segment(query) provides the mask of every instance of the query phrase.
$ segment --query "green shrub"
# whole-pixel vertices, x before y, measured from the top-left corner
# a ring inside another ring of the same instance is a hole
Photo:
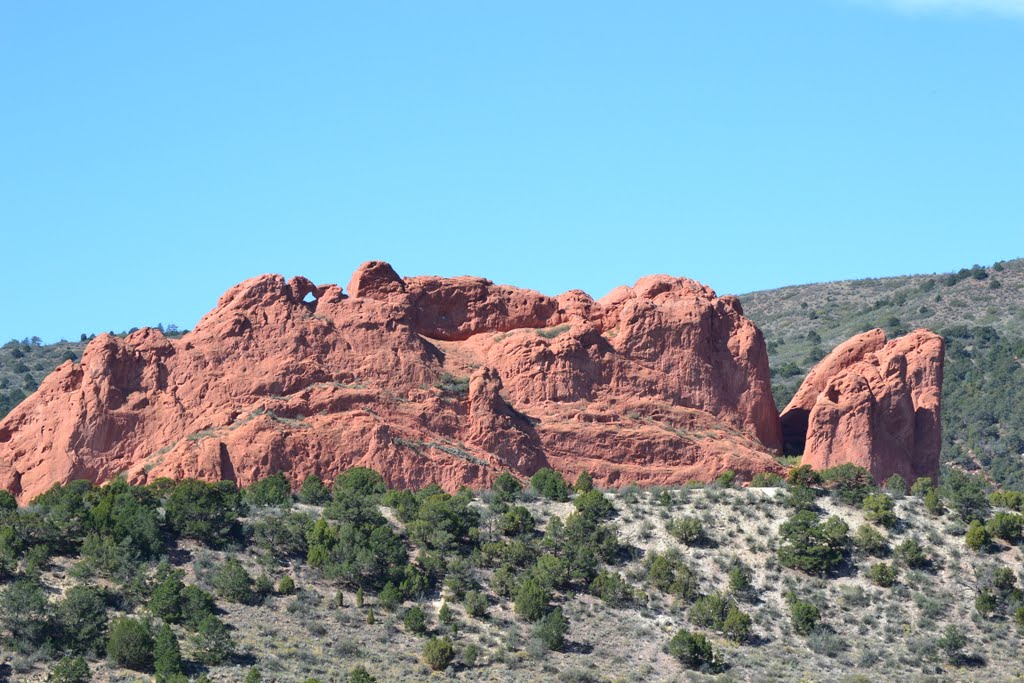
[[[281,578],[277,585],[276,592],[280,595],[290,595],[296,592],[296,588],[294,580],[290,575],[286,575]]]
[[[907,539],[898,545],[895,549],[894,553],[897,560],[905,566],[909,568],[921,569],[930,566],[930,559],[919,542],[914,539]]]
[[[377,683],[377,679],[371,675],[369,673],[363,666],[357,666],[347,675],[346,683]],[[306,683],[310,683],[310,681],[306,681]]]
[[[977,520],[972,520],[965,535],[965,543],[969,549],[978,552],[985,550],[990,544],[990,538],[987,530],[984,524]]]
[[[418,606],[414,606],[406,610],[403,619],[403,624],[406,630],[417,635],[424,635],[427,631],[426,617],[422,609]]]
[[[534,627],[533,634],[547,649],[556,651],[561,650],[565,642],[565,637],[569,628],[568,620],[563,615],[561,608],[556,608],[544,616]]]
[[[898,573],[895,567],[890,564],[883,562],[873,564],[869,567],[866,573],[867,578],[880,587],[890,587],[895,584]]]
[[[550,597],[548,591],[544,588],[533,578],[527,578],[521,582],[515,592],[514,606],[517,614],[528,621],[535,622],[540,620],[547,610]]]
[[[854,541],[860,550],[869,555],[880,557],[886,556],[890,550],[887,538],[875,528],[867,524],[862,524],[857,530],[855,534]]]
[[[336,501],[349,495],[376,501],[387,492],[387,487],[382,476],[372,469],[363,467],[354,467],[347,470],[335,478],[332,490],[332,496]]]
[[[212,577],[211,582],[218,595],[228,601],[243,604],[253,604],[256,600],[256,592],[254,591],[253,580],[237,558],[231,556],[217,568]]]
[[[243,683],[262,683],[262,676],[260,671],[256,666],[252,666],[244,679]]]
[[[933,488],[929,490],[924,494],[923,501],[926,511],[933,516],[939,516],[943,514],[945,509],[938,489]]]
[[[446,669],[450,664],[454,658],[454,649],[451,640],[447,637],[443,638],[432,638],[427,641],[424,646],[423,653],[424,660],[426,664],[436,671],[440,671]]]
[[[929,477],[919,477],[914,482],[910,489],[911,495],[917,496],[923,498],[929,491],[934,489],[935,487],[933,480]]]
[[[234,645],[227,626],[213,614],[205,617],[198,623],[195,633],[191,636],[190,640],[196,659],[200,662],[209,666],[216,666],[227,660],[232,654]]]
[[[1024,533],[1024,518],[1020,514],[1000,512],[996,512],[986,523],[986,530],[991,538],[998,538],[1013,544],[1019,543]]]
[[[573,487],[577,493],[586,493],[594,489],[592,477],[588,471],[584,470],[579,474]]]
[[[797,634],[804,635],[810,634],[816,627],[820,620],[821,616],[820,612],[816,606],[811,603],[797,599],[789,600],[790,617],[793,629]]]
[[[484,593],[475,590],[471,590],[466,592],[462,602],[464,608],[469,615],[476,618],[483,618],[486,614],[489,606],[487,598]]]
[[[330,500],[331,496],[330,492],[320,477],[314,474],[310,474],[304,480],[300,488],[298,495],[298,500],[302,503],[312,505],[324,505]]]
[[[118,666],[142,672],[152,671],[154,654],[154,639],[149,622],[127,617],[122,617],[113,621],[110,628],[106,650],[108,658]]]
[[[381,608],[390,612],[396,610],[401,604],[403,600],[403,596],[397,587],[391,582],[387,582],[378,595],[378,603]]]
[[[808,465],[800,465],[789,470],[787,474],[787,482],[791,485],[811,488],[820,485],[822,481],[820,474]]]
[[[496,479],[492,487],[495,500],[500,503],[509,503],[513,502],[519,498],[522,492],[522,484],[515,476],[508,472],[502,472]]]
[[[991,507],[987,496],[988,485],[982,477],[965,473],[957,469],[951,469],[944,477],[942,484],[944,495],[951,507],[965,523],[974,520],[983,521],[987,517]]]
[[[89,683],[92,679],[89,667],[85,659],[80,656],[73,657],[69,656],[63,658],[56,663],[50,671],[48,680],[52,683]]]
[[[680,518],[674,519],[668,524],[668,530],[671,535],[679,541],[689,546],[697,546],[703,544],[706,540],[705,532],[702,521],[698,517],[685,516]]]
[[[232,482],[220,482],[213,484],[191,479],[179,481],[165,504],[166,518],[172,529],[181,537],[195,539],[214,546],[221,545],[236,532],[241,503],[240,495]]]
[[[865,513],[865,518],[869,521],[877,523],[884,527],[890,528],[896,525],[898,519],[894,511],[894,502],[889,496],[883,493],[876,493],[865,496],[862,507]]]
[[[720,629],[725,637],[739,645],[747,641],[751,635],[753,622],[751,617],[734,606],[728,611]]]
[[[512,537],[523,536],[529,535],[535,532],[536,523],[532,515],[527,508],[517,505],[509,507],[498,519],[497,524],[498,531],[504,535]]]
[[[599,491],[595,489],[590,490],[577,494],[573,504],[580,514],[593,521],[601,520],[611,516],[614,512],[614,507],[610,501]]]
[[[735,471],[728,469],[717,476],[714,482],[715,486],[722,488],[732,488],[735,482],[736,476]]]
[[[711,672],[718,671],[721,667],[718,657],[707,638],[703,634],[680,630],[673,637],[667,645],[667,652],[681,662],[682,665],[690,669]]]
[[[758,488],[777,487],[784,486],[786,481],[782,476],[773,472],[763,472],[755,475],[750,481],[749,486]]]
[[[883,483],[883,487],[887,492],[896,497],[901,497],[906,495],[908,491],[908,485],[905,479],[897,473],[892,475]]]
[[[598,597],[603,601],[614,606],[622,605],[630,601],[632,597],[632,591],[629,585],[618,572],[611,571],[601,571],[590,584],[589,592]]]
[[[52,628],[52,617],[50,605],[39,583],[30,579],[19,579],[0,590],[0,629],[10,632],[9,644],[18,652],[27,653],[35,650],[45,642]]]
[[[713,592],[696,600],[689,610],[689,620],[696,625],[716,630],[720,630],[730,609],[736,606],[734,602],[717,592]]]
[[[844,463],[821,472],[821,477],[834,492],[839,501],[852,506],[860,506],[866,497],[874,487],[874,481],[867,469],[848,463]]]
[[[61,643],[66,651],[76,654],[101,654],[108,622],[104,595],[97,589],[89,586],[77,585],[69,589],[58,604],[56,612]]]
[[[948,624],[945,629],[937,644],[940,649],[945,652],[949,661],[955,664],[959,662],[962,656],[962,652],[967,643],[966,637],[961,629],[954,624]]]
[[[290,484],[283,473],[276,473],[253,483],[244,490],[245,501],[252,506],[267,507],[271,506],[288,507],[293,504]]]
[[[832,571],[843,561],[848,543],[848,526],[840,518],[833,516],[821,524],[813,512],[802,510],[797,512],[780,526],[780,538],[782,542],[777,551],[779,561],[784,566],[815,574],[826,574]]]
[[[568,500],[568,487],[560,474],[549,468],[542,468],[531,477],[531,487],[537,494],[554,501],[564,501]]]
[[[157,681],[160,683],[182,673],[182,659],[178,640],[168,624],[164,624],[158,632],[154,643],[154,665]]]

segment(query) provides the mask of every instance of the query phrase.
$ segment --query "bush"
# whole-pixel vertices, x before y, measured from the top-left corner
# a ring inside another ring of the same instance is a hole
[[[979,476],[970,475],[956,469],[951,469],[944,477],[942,487],[951,507],[961,518],[965,522],[976,520],[983,521],[987,517],[991,507],[987,497],[988,484]]]
[[[102,652],[108,621],[104,597],[96,588],[79,585],[69,589],[62,600],[58,603],[57,614],[61,643],[66,650],[75,654],[98,654]]]
[[[450,664],[454,658],[454,649],[451,640],[447,637],[443,638],[432,638],[425,643],[423,651],[424,660],[433,670],[438,671],[446,669]]]
[[[954,664],[960,661],[962,656],[962,652],[967,643],[966,637],[960,628],[954,624],[948,624],[937,643],[938,647],[945,652],[949,661]]]
[[[969,549],[978,552],[987,549],[990,544],[990,538],[987,530],[984,524],[977,520],[973,520],[969,526],[965,536],[965,543]]]
[[[178,483],[165,504],[166,519],[174,531],[181,537],[195,539],[213,546],[221,545],[236,532],[241,500],[237,490],[232,482],[220,482],[212,485],[199,480],[187,479]]]
[[[730,609],[735,607],[735,603],[717,592],[713,592],[696,600],[689,610],[689,620],[696,625],[716,630],[720,630]]]
[[[10,643],[15,650],[24,653],[33,651],[43,644],[50,632],[52,625],[50,606],[40,585],[35,581],[28,579],[20,579],[4,588],[0,595],[0,628],[10,632]]]
[[[178,641],[169,625],[164,624],[156,636],[154,648],[154,665],[157,681],[160,683],[182,673],[182,659]]]
[[[918,541],[914,539],[907,539],[897,546],[894,553],[897,559],[906,567],[920,569],[928,567],[931,561]]]
[[[577,493],[586,493],[594,489],[592,477],[588,471],[584,470],[579,474],[573,487]]]
[[[696,517],[685,516],[680,518],[672,520],[669,524],[667,529],[671,535],[679,541],[689,546],[695,546],[700,545],[706,541],[706,537],[702,521]]]
[[[190,639],[196,659],[200,662],[209,666],[213,666],[223,663],[231,656],[234,646],[227,625],[215,616],[209,614],[199,622],[195,632]]]
[[[990,537],[1004,540],[1012,544],[1019,543],[1024,533],[1024,518],[1020,514],[1000,512],[996,512],[988,521],[985,526]]]
[[[935,487],[934,483],[930,477],[918,477],[911,487],[910,490],[911,495],[917,496],[923,498],[929,491],[934,489]]]
[[[562,649],[569,626],[568,620],[563,615],[561,608],[556,608],[541,619],[534,628],[533,635],[549,650],[557,651]]]
[[[568,500],[568,487],[560,474],[549,468],[542,468],[531,477],[531,488],[538,494],[553,501],[564,501]]]
[[[577,494],[574,505],[581,515],[585,516],[588,520],[597,521],[604,519],[610,516],[614,513],[614,507],[610,501],[599,491],[595,489],[590,490]]]
[[[148,672],[152,670],[154,653],[154,640],[149,622],[128,617],[124,617],[115,620],[111,625],[106,649],[107,655],[113,663],[119,666],[141,672]]]
[[[476,590],[470,590],[465,595],[463,601],[463,607],[470,616],[477,618],[481,618],[485,616],[489,605],[486,595]]]
[[[253,580],[237,558],[231,556],[217,568],[213,575],[211,583],[219,596],[231,602],[242,604],[253,604],[256,600],[256,594],[253,588]]]
[[[388,491],[382,476],[374,470],[363,467],[353,467],[337,476],[332,489],[332,497],[336,500],[350,494],[376,501]]]
[[[498,531],[504,535],[512,537],[523,536],[531,534],[535,531],[535,521],[528,509],[522,506],[517,505],[508,508],[497,520],[497,525]]]
[[[777,487],[784,486],[786,481],[782,476],[772,472],[763,472],[755,475],[751,480],[749,484],[750,487]]]
[[[923,501],[926,511],[933,516],[939,516],[943,514],[945,509],[938,489],[933,488],[927,491],[923,497]]]
[[[889,496],[883,493],[868,494],[864,499],[862,507],[865,513],[865,518],[869,521],[877,523],[885,527],[890,528],[896,525],[898,519],[894,511],[894,502]]]
[[[397,587],[391,582],[387,582],[378,595],[378,603],[381,608],[389,612],[397,609],[401,604],[403,600],[403,596]]]
[[[244,679],[243,683],[262,683],[262,676],[260,670],[254,666],[250,668],[250,669]]]
[[[492,487],[495,500],[501,503],[510,503],[518,499],[522,492],[522,485],[516,477],[508,472],[502,472],[496,479]]]
[[[406,630],[417,635],[424,635],[427,631],[427,625],[425,616],[423,610],[418,606],[413,606],[406,611],[403,618],[403,624]]]
[[[866,573],[867,578],[880,587],[890,587],[895,584],[898,573],[895,567],[890,564],[883,562],[872,564]]]
[[[369,673],[363,666],[357,666],[347,675],[346,683],[377,683],[377,679],[371,675]],[[310,683],[310,681],[306,681],[306,683]]]
[[[885,557],[889,552],[889,544],[887,538],[875,528],[867,524],[862,524],[857,530],[854,539],[855,544],[866,554],[878,557]]]
[[[527,578],[521,582],[515,593],[514,606],[517,614],[528,621],[535,622],[540,620],[547,610],[550,597],[548,592],[534,578]]]
[[[311,505],[324,505],[330,500],[331,496],[330,492],[320,477],[314,474],[310,474],[304,480],[300,488],[298,495],[299,502]]]
[[[252,483],[244,492],[246,502],[253,506],[267,507],[271,506],[290,507],[292,503],[291,487],[283,473],[277,473]]]
[[[290,595],[295,593],[296,589],[294,580],[290,575],[285,575],[278,583],[276,591],[279,595]]]
[[[738,644],[742,644],[748,640],[752,631],[752,618],[747,614],[741,611],[735,605],[730,608],[720,629],[725,637]]]
[[[874,486],[873,479],[867,469],[848,463],[844,463],[821,472],[821,477],[835,493],[836,497],[842,502],[854,506],[860,506],[866,497]]]
[[[833,516],[821,524],[813,512],[802,510],[797,512],[779,528],[782,542],[777,552],[780,563],[784,566],[815,574],[826,574],[832,571],[843,561],[848,543],[848,526],[840,518]]]
[[[791,599],[789,603],[791,622],[793,629],[797,634],[804,635],[810,634],[815,628],[820,620],[820,612],[816,606],[808,602],[797,599]]]
[[[711,644],[703,634],[680,630],[673,637],[668,644],[666,649],[669,654],[679,660],[683,666],[691,669],[710,672],[717,671],[720,667],[717,655],[713,650]]]
[[[65,657],[56,663],[50,671],[48,680],[52,683],[89,683],[92,679],[88,665],[83,657],[79,656],[75,657]]]
[[[895,497],[901,497],[907,494],[908,490],[908,486],[906,481],[900,474],[892,474],[883,484],[883,488]]]
[[[618,572],[601,571],[591,583],[588,591],[603,601],[614,606],[622,605],[630,601],[632,597],[632,590],[628,584]]]
[[[791,485],[795,486],[808,487],[808,488],[820,485],[822,481],[820,474],[808,465],[800,465],[789,470],[786,480]]]

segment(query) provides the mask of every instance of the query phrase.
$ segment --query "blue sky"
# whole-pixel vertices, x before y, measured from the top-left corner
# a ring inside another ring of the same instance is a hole
[[[301,2],[49,3],[0,0],[0,282],[0,339],[38,335],[48,340],[160,322],[191,326],[233,282],[270,271],[344,284],[360,261],[385,258],[402,274],[474,274],[551,293],[579,287],[597,296],[647,273],[664,272],[698,278],[723,293],[842,278],[942,271],[1024,255],[1024,0],[816,0],[701,2]]]

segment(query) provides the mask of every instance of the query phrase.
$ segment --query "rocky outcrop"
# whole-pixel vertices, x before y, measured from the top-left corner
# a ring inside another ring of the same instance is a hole
[[[920,477],[938,477],[941,442],[940,410],[944,345],[941,336],[926,330],[918,330],[887,343],[882,330],[871,330],[839,346],[811,372],[781,417],[786,444],[790,446],[805,436],[802,461],[818,470],[845,463],[852,463],[867,468],[879,483],[893,474],[901,474],[909,483]]]
[[[231,288],[191,332],[176,340],[148,328],[123,338],[103,334],[90,343],[79,363],[66,362],[0,424],[0,484],[25,502],[54,484],[81,477],[101,482],[122,473],[135,483],[163,477],[229,478],[244,484],[281,470],[296,484],[312,472],[328,478],[353,465],[372,466],[394,486],[418,487],[435,481],[450,491],[462,485],[486,486],[503,470],[526,476],[547,465],[573,477],[586,468],[600,485],[677,484],[692,479],[710,480],[728,468],[745,478],[764,471],[782,471],[771,454],[781,447],[781,431],[770,389],[767,355],[761,332],[744,316],[738,301],[687,279],[651,275],[598,301],[577,290],[553,297],[476,278],[400,277],[388,263],[370,261],[353,274],[347,293],[339,286],[264,274]]]

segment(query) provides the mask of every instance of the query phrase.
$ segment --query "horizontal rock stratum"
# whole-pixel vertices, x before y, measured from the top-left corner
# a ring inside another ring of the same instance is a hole
[[[780,420],[771,392],[767,353],[761,331],[743,315],[740,303],[692,280],[661,275],[645,277],[596,301],[578,289],[553,297],[472,277],[400,277],[389,264],[377,261],[362,265],[345,288],[267,274],[233,286],[191,332],[173,340],[150,328],[122,337],[99,335],[87,346],[80,363],[66,362],[45,379],[40,388],[0,422],[0,484],[26,502],[54,484],[81,478],[101,482],[122,474],[135,483],[170,478],[232,479],[244,485],[280,470],[296,484],[311,472],[327,479],[354,465],[379,470],[391,486],[418,487],[435,482],[447,489],[488,486],[503,470],[526,476],[547,465],[571,478],[588,469],[601,486],[677,484],[690,480],[711,480],[727,469],[745,479],[761,472],[783,472],[774,455],[783,447]],[[842,430],[831,429],[819,439],[838,439]]]

